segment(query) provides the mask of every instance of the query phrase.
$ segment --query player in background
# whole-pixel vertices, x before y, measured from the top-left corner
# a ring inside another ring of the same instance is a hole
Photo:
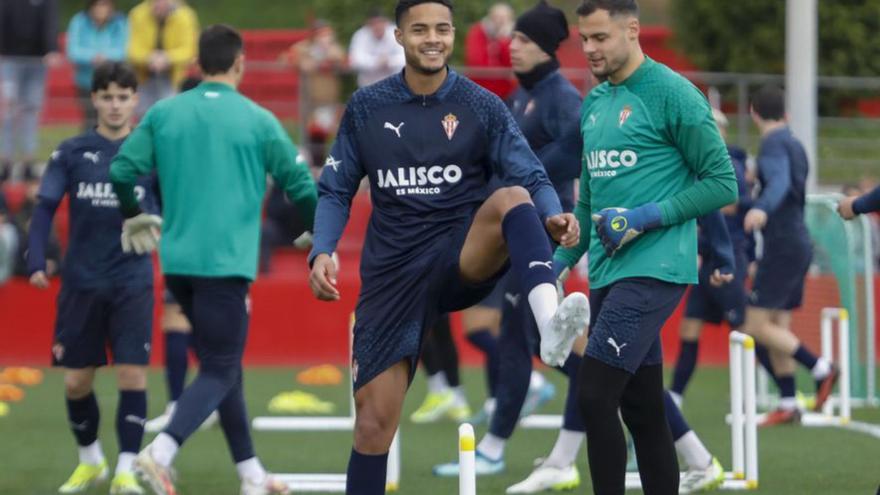
[[[134,249],[149,250],[157,246],[156,228],[162,227],[160,256],[166,283],[191,323],[199,361],[199,375],[183,391],[169,425],[137,455],[136,469],[158,495],[175,495],[171,465],[181,446],[215,409],[219,412],[221,426],[241,480],[241,494],[252,495],[287,492],[287,486],[268,474],[254,453],[244,399],[242,361],[249,323],[248,289],[257,272],[262,201],[266,191],[266,173],[270,174],[305,219],[312,219],[317,198],[309,170],[276,117],[236,91],[244,73],[243,41],[239,33],[224,24],[205,28],[199,39],[199,63],[205,80],[196,88],[155,104],[132,134],[111,165],[111,177],[125,216],[123,239],[130,238]],[[132,185],[136,177],[156,171],[162,192],[164,222],[142,213],[133,200]]]
[[[70,241],[61,274],[62,284],[59,295],[53,346],[53,364],[64,368],[65,395],[69,423],[79,449],[79,464],[71,476],[59,489],[59,493],[79,493],[108,478],[108,466],[98,436],[100,410],[93,389],[96,368],[108,364],[106,348],[110,348],[119,391],[116,420],[119,454],[110,494],[143,494],[133,472],[133,462],[141,444],[146,413],[146,372],[151,346],[153,306],[153,264],[150,255],[125,253],[120,243],[123,220],[109,177],[110,163],[131,131],[132,120],[138,101],[136,76],[129,66],[116,62],[107,62],[94,69],[90,96],[97,113],[97,126],[81,135],[64,141],[52,155],[41,183],[29,234],[27,261],[31,284],[42,289],[48,288],[45,253],[53,216],[64,196],[68,194],[70,203]],[[154,178],[144,178],[135,185],[135,201],[146,213],[159,211]]]
[[[572,212],[574,205],[574,181],[580,174],[581,139],[578,130],[579,110],[582,99],[578,91],[560,72],[556,53],[561,43],[569,36],[568,23],[562,11],[541,2],[516,19],[511,47],[511,60],[520,86],[509,102],[513,116],[533,151],[541,162],[559,197],[563,211]],[[491,418],[489,429],[476,448],[476,470],[478,475],[497,474],[505,469],[504,454],[507,442],[514,432],[526,400],[538,335],[533,316],[524,300],[516,280],[508,275],[499,284],[504,295],[499,361],[501,365],[497,386],[497,407]],[[570,352],[562,366],[556,368],[570,379],[563,424],[556,443],[549,457],[542,460],[527,480],[509,488],[507,493],[532,493],[550,488],[569,489],[577,487],[581,481],[574,463],[585,435],[576,400],[576,380],[580,359],[578,353]],[[457,461],[435,466],[434,473],[440,476],[458,476],[459,467]]]
[[[189,350],[193,348],[192,328],[179,303],[175,300],[171,291],[166,288],[163,295],[163,302],[161,326],[164,339],[165,374],[168,399],[165,410],[157,417],[147,421],[145,425],[145,431],[149,433],[158,433],[167,426],[176,407],[176,402],[182,393],[186,380],[187,371],[189,366]],[[197,87],[202,78],[188,77],[181,83],[180,92],[187,91]],[[215,410],[202,425],[201,430],[217,424],[219,417]]]
[[[352,367],[357,418],[347,476],[347,494],[377,495],[384,493],[388,451],[399,422],[403,400],[415,369],[424,332],[442,314],[472,306],[485,297],[508,268],[517,278],[541,330],[541,359],[555,366],[564,362],[578,333],[586,327],[589,309],[585,296],[576,292],[558,303],[548,235],[566,247],[576,244],[580,231],[572,215],[563,213],[557,195],[505,105],[498,98],[446,66],[456,37],[450,0],[400,0],[396,8],[396,38],[405,50],[406,66],[402,72],[356,92],[348,104],[329,164],[321,175],[313,251],[310,255],[312,288],[319,299],[333,301],[341,297],[336,287],[336,266],[330,259],[347,220],[352,198],[364,176],[369,176],[373,209],[361,260],[362,287],[357,306]],[[487,182],[496,175],[504,185],[490,194]]]
[[[625,489],[626,447],[618,410],[632,435],[645,493],[677,493],[680,474],[672,437],[665,415],[660,329],[678,305],[688,284],[697,283],[697,251],[696,218],[737,201],[736,179],[727,151],[714,123],[708,102],[700,91],[681,76],[644,55],[639,43],[639,8],[634,0],[585,0],[577,10],[579,31],[592,73],[604,82],[592,90],[582,106],[583,168],[575,214],[582,224],[593,220],[594,228],[584,230],[579,244],[573,248],[558,248],[553,261],[557,271],[573,266],[589,249],[590,303],[593,317],[586,351],[579,373],[579,403],[587,433],[588,455],[594,491],[599,494],[623,494]]]
[[[691,288],[687,298],[685,314],[679,329],[681,340],[679,355],[674,368],[672,384],[669,391],[677,405],[681,407],[685,389],[696,369],[700,333],[705,322],[719,324],[725,320],[732,330],[739,330],[745,321],[745,309],[747,301],[745,282],[748,273],[750,238],[743,229],[743,220],[752,203],[750,188],[746,180],[746,165],[747,155],[744,149],[728,144],[727,149],[736,174],[738,189],[738,202],[722,209],[734,252],[735,260],[735,276],[731,283],[715,286],[709,282],[715,268],[713,260],[709,257],[707,239],[702,228],[699,233],[698,250],[702,258],[699,274],[699,283]],[[726,140],[729,122],[721,110],[713,109],[713,116],[722,138]],[[773,375],[766,348],[759,346],[759,358],[767,370]]]
[[[841,217],[846,220],[852,220],[857,216],[863,214],[872,213],[880,210],[880,185],[872,190],[860,196],[854,197],[847,197],[841,200],[838,205],[838,212]]]
[[[816,382],[817,393],[814,409],[818,411],[829,397],[839,374],[831,362],[812,353],[790,330],[791,312],[801,306],[805,280],[812,258],[812,244],[804,219],[806,184],[809,167],[807,155],[802,145],[793,135],[786,122],[784,90],[773,86],[764,86],[753,96],[751,111],[752,118],[761,133],[762,139],[757,162],[761,193],[745,216],[744,227],[746,232],[760,231],[764,243],[746,313],[745,330],[769,350],[774,370],[779,380],[781,400],[779,408],[766,416],[763,425],[799,422],[800,412],[797,405],[794,374],[797,362],[809,370]]]

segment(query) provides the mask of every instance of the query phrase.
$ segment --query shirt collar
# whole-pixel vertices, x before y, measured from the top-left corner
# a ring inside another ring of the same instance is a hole
[[[418,95],[412,92],[404,78],[405,68],[395,76],[397,83],[410,98],[410,100],[419,100],[425,103],[439,102],[445,99],[460,76],[455,70],[447,66],[448,73],[446,79],[437,91],[430,95]]]

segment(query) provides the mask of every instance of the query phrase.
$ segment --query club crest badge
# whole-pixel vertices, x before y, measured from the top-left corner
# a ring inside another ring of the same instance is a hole
[[[443,127],[448,138],[451,141],[460,123],[456,116],[450,113],[442,120]]]
[[[625,105],[621,111],[619,117],[619,127],[622,127],[632,114],[632,109],[629,105]]]

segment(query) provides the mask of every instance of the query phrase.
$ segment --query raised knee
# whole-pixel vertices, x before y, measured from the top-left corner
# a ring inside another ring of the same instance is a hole
[[[504,202],[512,207],[525,203],[531,203],[531,197],[528,191],[523,186],[509,186],[498,189],[495,193],[502,195],[504,199]]]

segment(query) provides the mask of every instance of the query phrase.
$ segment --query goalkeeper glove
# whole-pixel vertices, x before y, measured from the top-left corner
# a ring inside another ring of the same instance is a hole
[[[660,227],[662,223],[662,216],[659,206],[655,203],[650,203],[631,210],[616,207],[603,209],[597,214],[591,215],[596,228],[598,235],[607,255],[612,256],[622,247],[633,240],[646,231]]]
[[[156,215],[141,213],[133,217],[127,219],[123,222],[121,240],[122,248],[125,253],[129,253],[133,252],[139,255],[147,254],[153,251],[157,248],[162,224],[162,218]]]

